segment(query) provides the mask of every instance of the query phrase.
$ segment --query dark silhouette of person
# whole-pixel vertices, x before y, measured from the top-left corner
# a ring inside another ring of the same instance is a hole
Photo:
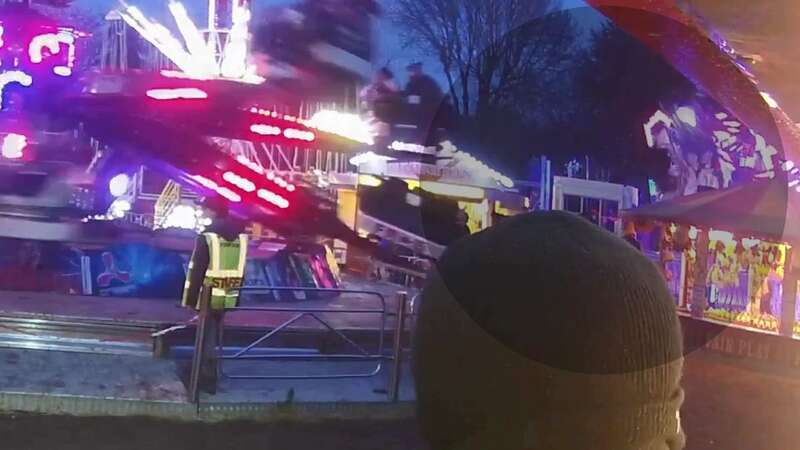
[[[564,212],[539,212],[511,217],[499,224],[451,244],[431,272],[418,306],[412,366],[416,388],[417,416],[422,434],[434,450],[652,450],[680,450],[685,442],[678,413],[684,396],[680,384],[683,363],[681,331],[673,300],[656,266],[622,239],[576,215]]]
[[[407,103],[407,121],[417,126],[417,143],[424,145],[435,145],[438,137],[437,130],[445,125],[443,117],[447,114],[445,97],[437,82],[429,75],[423,71],[422,63],[416,62],[407,66],[408,80],[403,93]]]

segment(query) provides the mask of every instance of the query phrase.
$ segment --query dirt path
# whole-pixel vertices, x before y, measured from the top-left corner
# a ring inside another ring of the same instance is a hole
[[[792,450],[800,448],[800,378],[767,373],[743,366],[729,359],[697,352],[687,357],[684,379],[684,386],[686,390],[686,402],[682,411],[683,424],[688,437],[687,450]]]

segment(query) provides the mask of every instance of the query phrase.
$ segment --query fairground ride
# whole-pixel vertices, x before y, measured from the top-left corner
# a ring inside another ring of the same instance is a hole
[[[0,21],[3,40],[0,49],[4,72],[0,76],[2,155],[0,167],[4,174],[0,189],[0,228],[11,237],[57,240],[79,239],[82,234],[98,232],[84,222],[126,216],[134,206],[126,198],[142,165],[203,196],[214,195],[227,199],[233,214],[264,225],[281,234],[319,234],[367,245],[336,218],[335,206],[311,185],[291,179],[255,157],[254,146],[301,149],[326,148],[348,155],[371,143],[369,130],[359,129],[352,115],[331,111],[309,112],[296,91],[271,85],[248,60],[250,9],[245,1],[209,1],[209,28],[202,30],[195,26],[180,2],[170,1],[168,6],[183,41],[179,41],[168,29],[145,17],[135,6],[123,4],[110,18],[118,17],[158,50],[166,67],[159,71],[132,70],[77,73],[75,64],[83,32],[59,24],[23,3],[0,6]]]

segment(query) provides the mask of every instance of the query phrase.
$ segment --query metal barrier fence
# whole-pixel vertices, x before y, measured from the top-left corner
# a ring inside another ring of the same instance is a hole
[[[373,308],[339,308],[317,307],[298,308],[278,307],[258,307],[244,306],[228,309],[226,313],[245,311],[265,313],[288,313],[294,315],[259,337],[232,355],[225,355],[221,352],[223,335],[221,327],[214,360],[218,367],[217,373],[229,379],[253,380],[258,379],[332,379],[374,377],[380,373],[386,361],[393,361],[390,383],[387,393],[393,402],[399,400],[399,388],[402,374],[403,336],[406,330],[406,314],[408,307],[408,297],[406,292],[398,292],[398,300],[397,311],[393,313],[388,310],[385,297],[379,292],[361,290],[250,286],[239,288],[238,292],[253,294],[285,291],[313,293],[348,294],[366,295],[377,299],[379,307]],[[253,350],[298,322],[304,318],[310,318],[339,338],[354,353],[316,354],[253,354]],[[222,361],[231,360],[270,360],[342,361],[375,361],[375,366],[368,371],[354,373],[313,375],[309,374],[281,375],[231,375],[222,370]],[[367,350],[334,326],[323,314],[366,314],[378,316],[379,321],[377,349],[373,352]],[[190,380],[189,393],[192,401],[198,402],[200,370],[204,359],[206,333],[209,327],[210,313],[210,289],[202,288],[200,302],[200,308]],[[388,356],[384,350],[387,317],[396,317],[392,353]]]

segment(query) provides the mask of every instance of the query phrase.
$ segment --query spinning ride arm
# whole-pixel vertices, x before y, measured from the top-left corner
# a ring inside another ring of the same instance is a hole
[[[177,99],[171,103],[140,95],[125,94],[85,94],[54,100],[51,109],[74,123],[80,123],[87,134],[120,153],[128,160],[134,160],[169,177],[203,195],[217,195],[226,199],[233,214],[262,225],[282,235],[322,235],[342,240],[373,253],[376,245],[360,237],[337,218],[335,204],[316,195],[313,189],[300,184],[296,185],[264,170],[251,162],[225,153],[209,136],[265,142],[287,142],[286,131],[290,129],[300,133],[313,133],[315,141],[341,148],[356,150],[360,144],[307,127],[293,117],[273,117],[257,109],[243,108],[239,102],[215,93],[201,99]],[[250,123],[283,130],[278,135],[254,132]]]

